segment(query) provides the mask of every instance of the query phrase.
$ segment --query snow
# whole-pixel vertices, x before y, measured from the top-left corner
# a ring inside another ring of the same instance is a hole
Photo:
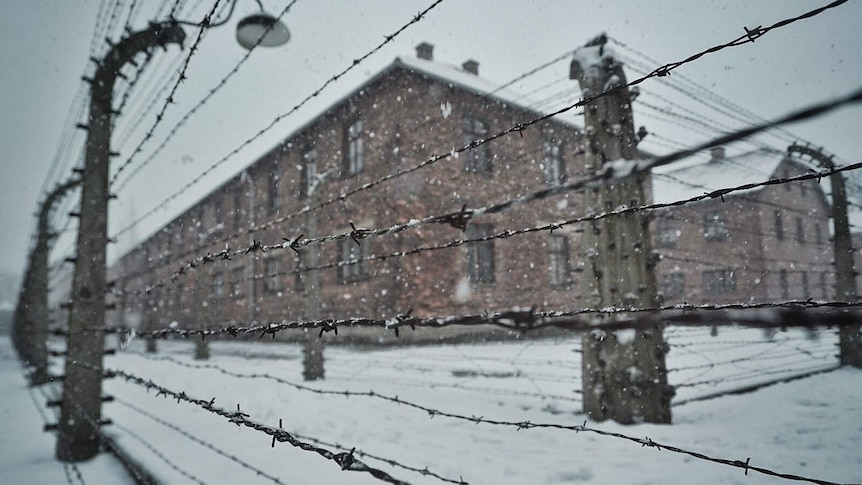
[[[215,401],[216,406],[235,411],[237,404],[256,421],[276,427],[281,418],[285,430],[303,437],[362,451],[473,484],[654,483],[722,483],[773,484],[785,481],[713,463],[608,437],[570,431],[496,426],[455,420],[377,398],[321,394],[299,390],[284,382],[303,384],[322,391],[372,391],[437,410],[490,419],[582,425],[587,418],[580,412],[580,337],[562,336],[555,338],[497,343],[365,349],[326,347],[326,380],[307,383],[301,381],[301,349],[297,345],[259,342],[211,342],[211,360],[193,361],[193,341],[159,341],[159,354],[142,354],[143,342],[135,339],[128,350],[106,358],[106,367],[126,371],[192,397]],[[842,369],[742,394],[692,402],[715,393],[835,365],[835,332],[827,330],[814,337],[798,330],[768,336],[759,330],[721,328],[714,337],[708,328],[668,328],[670,382],[678,387],[673,425],[623,425],[587,422],[587,426],[735,460],[751,459],[751,465],[837,482],[859,482],[862,477],[862,456],[857,452],[862,433],[858,418],[862,405],[859,370]],[[104,412],[119,425],[105,430],[163,483],[191,483],[126,430],[147,441],[187,473],[206,483],[273,483],[249,469],[138,413],[130,405],[144,410],[285,483],[379,484],[367,474],[345,472],[331,462],[283,443],[272,448],[268,436],[232,424],[193,405],[168,400],[122,379],[105,380],[106,393],[118,397]],[[28,483],[17,478],[36,472],[55,474],[30,483],[62,483],[62,468],[50,460],[54,437],[36,431],[42,426],[28,397],[7,341],[3,339],[0,372],[6,392],[2,409],[16,419],[1,420],[3,436],[23,435],[22,440],[5,440],[0,465],[0,483]],[[441,483],[436,479],[357,455],[366,463],[413,484]],[[229,373],[258,376],[238,378]]]
[[[24,375],[8,338],[0,336],[0,388],[3,392],[0,404],[0,484],[62,484],[68,480],[62,464],[54,460],[55,434],[41,431],[46,421],[40,415],[41,411],[50,423],[56,422],[56,417],[52,411],[37,408],[34,403],[43,405],[46,400],[40,389],[28,389]],[[86,483],[92,485],[134,484],[120,464],[110,455],[103,454],[85,463],[77,464],[77,468]],[[71,477],[77,477],[77,473],[70,466],[68,472]]]

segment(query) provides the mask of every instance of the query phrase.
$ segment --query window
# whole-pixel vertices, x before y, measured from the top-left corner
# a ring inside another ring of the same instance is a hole
[[[231,273],[230,292],[231,296],[236,299],[242,299],[245,295],[245,291],[244,270],[241,266],[240,268],[234,268]]]
[[[781,269],[779,272],[779,283],[781,294],[781,298],[785,299],[789,299],[789,288],[787,274],[787,270]]]
[[[557,289],[566,289],[570,287],[572,283],[569,246],[568,237],[563,235],[551,235],[548,243],[549,259],[549,270],[551,287]]]
[[[301,196],[307,198],[311,196],[315,189],[317,181],[317,165],[316,163],[317,157],[315,148],[309,148],[303,153],[302,160],[302,173],[300,191]]]
[[[361,119],[357,119],[350,123],[345,131],[345,169],[348,174],[356,174],[362,171],[364,167],[363,154],[363,144],[362,133],[363,127]]]
[[[727,238],[728,234],[723,214],[718,211],[711,211],[705,214],[704,227],[704,234],[707,241],[713,241]]]
[[[273,214],[277,212],[279,208],[279,178],[277,173],[272,173],[268,179],[267,194],[267,207],[269,214]]]
[[[464,171],[478,172],[490,175],[492,171],[491,162],[488,151],[487,144],[472,147],[462,154],[465,159]],[[462,138],[464,146],[471,145],[474,141],[484,140],[488,133],[487,124],[483,121],[470,115],[466,115],[463,120],[462,131]]]
[[[560,185],[565,179],[564,168],[562,158],[562,146],[560,142],[552,139],[545,139],[542,146],[543,154],[543,166],[546,183],[550,186]]]
[[[306,291],[304,276],[303,271],[304,266],[302,258],[300,254],[295,254],[294,256],[295,260],[294,265],[294,287],[296,291]]]
[[[819,285],[821,289],[822,293],[822,299],[825,300],[829,299],[829,295],[827,285],[827,273],[822,271],[819,275]]]
[[[212,284],[211,295],[214,300],[218,300],[223,298],[225,289],[224,280],[224,275],[220,272],[215,272],[212,276]]]
[[[730,293],[735,291],[736,287],[734,275],[734,271],[730,269],[722,269],[720,270],[711,270],[703,271],[702,276],[702,281],[704,294],[717,294]]]
[[[233,226],[238,229],[242,226],[242,202],[243,194],[241,190],[237,188],[233,195]]]
[[[658,247],[676,248],[681,231],[677,227],[676,219],[669,215],[663,215],[658,218],[657,224],[658,236]]]
[[[179,281],[176,286],[176,291],[174,292],[176,296],[174,303],[175,304],[174,311],[179,311],[183,310],[185,305],[185,285],[183,281]]]
[[[784,238],[783,224],[781,211],[775,209],[774,214],[774,228],[777,241],[778,240],[783,240]]]
[[[801,271],[801,281],[803,293],[803,299],[807,299],[810,298],[810,290],[809,286],[808,273],[805,271]]]
[[[264,291],[270,294],[277,293],[282,291],[282,278],[279,259],[275,258],[270,258],[265,260]]]
[[[816,244],[820,245],[823,242],[822,237],[821,227],[819,223],[815,223],[814,226],[815,240]]]
[[[352,238],[346,238],[341,241],[341,260],[340,272],[342,284],[352,283],[364,280],[369,278],[368,261],[364,260],[368,255],[368,240],[358,245]]]
[[[660,290],[665,298],[675,298],[684,296],[685,286],[685,278],[683,273],[661,274]]]
[[[478,283],[493,284],[495,280],[494,272],[495,268],[494,245],[492,240],[468,244],[467,252],[468,273],[470,281]],[[471,224],[467,226],[467,239],[478,239],[487,237],[493,235],[493,227],[488,224]]]
[[[804,233],[804,229],[803,222],[801,217],[796,217],[795,224],[796,222],[796,239],[799,244],[805,244]]]

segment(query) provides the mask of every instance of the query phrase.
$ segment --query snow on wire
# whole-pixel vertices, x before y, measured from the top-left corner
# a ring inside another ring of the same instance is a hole
[[[175,392],[149,380],[121,370],[106,369],[75,361],[68,362],[101,373],[106,376],[119,377],[149,390],[155,390],[159,395],[196,405],[212,413],[223,417],[235,424],[248,427],[272,436],[272,445],[277,441],[285,441],[304,450],[315,452],[326,458],[339,464],[344,470],[366,472],[379,479],[391,483],[402,484],[407,482],[400,481],[379,470],[369,467],[355,458],[353,449],[350,453],[335,453],[301,441],[281,428],[275,428],[253,421],[237,407],[237,411],[228,411],[214,406],[214,398],[210,401],[190,397],[183,392]],[[519,422],[488,419],[482,416],[466,417],[433,410],[428,411],[430,416],[443,416],[467,420],[475,424],[481,424],[514,427],[519,430],[542,429],[554,429],[578,433],[583,432],[627,441],[660,451],[668,451],[715,463],[742,469],[747,476],[749,471],[790,480],[801,481],[823,485],[839,485],[834,482],[803,476],[779,472],[763,467],[751,465],[751,457],[741,460],[713,457],[702,453],[655,441],[648,437],[642,438],[592,427],[587,425],[587,421],[580,425],[570,425],[534,422],[528,420]]]

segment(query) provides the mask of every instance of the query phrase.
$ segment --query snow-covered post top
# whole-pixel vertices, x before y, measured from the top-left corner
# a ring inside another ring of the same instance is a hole
[[[623,68],[623,64],[617,60],[613,50],[607,46],[607,36],[603,33],[574,52],[570,70],[570,79],[578,80],[585,99],[602,96],[586,105],[585,112],[585,124],[588,134],[594,138],[594,150],[605,155],[600,160],[608,161],[622,159],[634,159],[637,155],[637,146],[630,104],[636,93],[625,87],[627,83]],[[591,167],[596,170],[602,167]]]

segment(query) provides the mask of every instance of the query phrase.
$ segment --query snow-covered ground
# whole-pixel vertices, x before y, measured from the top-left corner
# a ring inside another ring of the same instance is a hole
[[[27,387],[24,375],[8,338],[0,337],[0,411],[0,484],[8,485],[29,484],[42,484],[85,483],[93,485],[133,484],[120,464],[110,455],[101,455],[90,461],[72,466],[65,466],[54,460],[55,435],[42,431],[46,422],[56,422],[55,415],[43,407],[45,399],[41,391],[48,389],[32,389]]]
[[[282,418],[284,429],[331,450],[337,444],[445,477],[475,484],[658,483],[779,483],[787,481],[710,462],[609,437],[570,431],[476,424],[429,413],[376,398],[323,395],[291,387],[290,382],[322,390],[372,391],[441,411],[490,419],[581,425],[587,419],[580,412],[580,339],[572,337],[518,342],[412,347],[366,350],[337,347],[326,348],[326,380],[308,384],[301,381],[301,350],[298,346],[260,342],[213,342],[211,360],[202,362],[191,359],[193,343],[184,341],[159,342],[158,354],[142,354],[142,343],[133,341],[126,351],[106,358],[106,368],[121,369],[189,396],[208,400],[215,397],[215,405],[234,410],[237,404],[254,420],[276,427]],[[717,457],[743,461],[772,470],[842,483],[862,483],[862,458],[858,445],[862,440],[862,389],[859,370],[842,369],[742,394],[695,402],[691,399],[836,365],[834,331],[812,337],[802,332],[783,332],[768,338],[758,330],[722,329],[715,337],[706,329],[669,329],[669,380],[678,387],[673,425],[622,426],[608,421],[587,426],[644,438]],[[193,405],[155,396],[154,392],[118,378],[105,381],[106,392],[117,397],[104,411],[116,424],[105,431],[165,483],[380,483],[368,474],[343,471],[334,463],[281,442],[272,449],[269,437],[247,428],[240,428]],[[28,426],[42,427],[13,362],[3,360],[3,375],[18,375],[14,393],[28,404],[3,405],[4,413],[27,412],[37,417]],[[436,478],[391,466],[376,459],[361,457],[363,461],[411,484],[442,483]],[[44,467],[62,473],[62,467],[50,461],[53,438],[38,431],[20,430],[42,441]],[[25,466],[8,451],[2,455],[2,473]],[[0,474],[0,483],[47,483],[6,480]],[[259,377],[238,377],[234,375],[267,374]]]

